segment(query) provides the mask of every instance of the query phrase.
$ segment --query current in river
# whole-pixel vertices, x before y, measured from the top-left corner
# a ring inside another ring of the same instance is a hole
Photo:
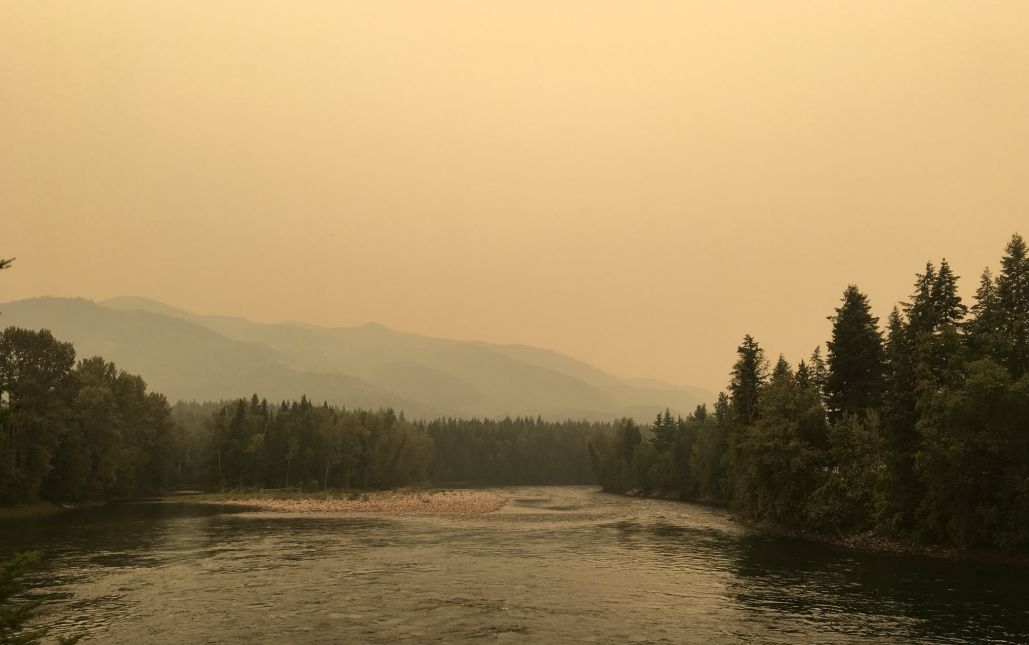
[[[697,505],[603,494],[593,487],[546,486],[489,489],[510,498],[503,510],[485,515],[283,515],[196,504],[159,502],[119,504],[0,525],[0,556],[28,547],[44,549],[48,564],[33,579],[34,593],[49,597],[47,623],[55,634],[84,633],[92,643],[458,643],[462,642],[589,643],[1029,643],[1029,571],[1004,566],[869,554],[765,535],[745,528],[724,511]]]

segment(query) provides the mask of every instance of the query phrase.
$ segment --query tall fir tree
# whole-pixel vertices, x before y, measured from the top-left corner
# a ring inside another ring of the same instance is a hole
[[[752,424],[757,420],[759,413],[759,394],[768,377],[768,370],[764,352],[752,336],[747,333],[737,351],[738,358],[732,369],[729,387],[730,399],[734,420],[744,424]]]
[[[1002,268],[997,280],[997,300],[1001,314],[1002,355],[1001,360],[1016,379],[1029,371],[1029,255],[1025,241],[1020,235],[1014,234],[1007,246],[1001,262]]]
[[[833,323],[832,337],[828,344],[828,373],[826,381],[826,396],[830,418],[836,420],[847,414],[860,413],[878,406],[882,397],[884,364],[882,339],[878,327],[878,318],[872,316],[867,296],[854,285],[850,285],[844,293],[841,305],[831,319]]]
[[[975,294],[976,303],[970,308],[971,317],[964,323],[966,344],[971,359],[989,358],[1002,363],[1003,343],[1002,335],[1003,322],[996,281],[987,267],[981,275],[980,282]]]

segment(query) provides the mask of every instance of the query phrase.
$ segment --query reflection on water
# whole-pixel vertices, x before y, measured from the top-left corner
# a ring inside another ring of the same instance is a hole
[[[56,633],[85,632],[95,639],[115,643],[254,642],[450,642],[481,639],[530,642],[893,643],[1025,643],[1029,638],[1029,576],[999,567],[857,554],[827,547],[748,533],[721,511],[679,503],[604,495],[587,486],[497,489],[512,499],[501,512],[484,516],[288,516],[226,510],[202,505],[147,503],[119,505],[0,526],[0,550],[3,554],[26,547],[46,549],[50,562],[35,582],[55,600],[49,620]]]

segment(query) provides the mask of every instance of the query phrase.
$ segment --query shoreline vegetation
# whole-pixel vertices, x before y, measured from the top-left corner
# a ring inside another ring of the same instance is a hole
[[[1004,553],[1006,562],[1029,558],[1029,246],[1015,233],[1005,248],[998,275],[983,271],[972,306],[964,304],[958,290],[959,278],[944,259],[916,274],[910,301],[895,306],[884,327],[873,314],[868,296],[850,284],[831,317],[831,338],[816,346],[809,359],[792,364],[782,354],[771,364],[760,344],[748,333],[738,347],[727,387],[710,412],[703,404],[684,418],[665,412],[645,426],[628,419],[590,445],[590,456],[602,488],[608,491],[671,495],[686,501],[719,500],[745,521],[761,526],[783,527],[788,533],[883,551],[952,554]]]
[[[1029,567],[1029,554],[1016,553],[996,549],[968,548],[926,543],[881,535],[871,531],[847,534],[839,533],[835,535],[806,531],[765,520],[753,520],[733,511],[727,502],[715,500],[688,500],[677,496],[653,493],[647,494],[638,489],[621,492],[601,490],[607,494],[645,499],[655,499],[721,509],[730,511],[732,519],[747,529],[763,536],[788,538],[809,543],[841,548],[851,552],[898,557],[915,556],[938,560]]]
[[[702,404],[684,418],[666,410],[648,425],[628,418],[606,423],[536,418],[407,420],[402,411],[352,409],[301,399],[277,404],[255,396],[232,401],[170,404],[162,394],[148,391],[145,381],[98,357],[77,360],[75,348],[46,332],[8,327],[0,336],[0,504],[24,504],[7,508],[7,516],[28,517],[57,511],[59,505],[137,499],[170,489],[235,490],[285,489],[322,492],[291,499],[240,498],[254,507],[304,509],[304,501],[335,490],[360,490],[367,498],[338,498],[338,508],[420,508],[412,499],[387,501],[385,491],[458,482],[479,486],[599,483],[605,491],[673,495],[682,501],[721,504],[752,525],[780,527],[797,536],[835,536],[841,544],[867,545],[883,552],[911,544],[921,553],[1005,553],[1020,562],[1029,550],[1029,247],[1017,233],[1006,246],[998,276],[984,270],[971,307],[961,301],[957,276],[944,259],[916,274],[910,302],[895,306],[885,326],[873,315],[868,296],[850,284],[831,319],[831,338],[795,365],[781,355],[772,367],[761,345],[748,334],[737,348],[728,386],[711,409]],[[314,508],[332,505],[325,496]]]

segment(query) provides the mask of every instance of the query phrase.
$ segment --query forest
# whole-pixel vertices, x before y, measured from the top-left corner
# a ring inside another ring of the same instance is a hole
[[[301,399],[273,404],[259,397],[212,403],[169,402],[135,376],[96,356],[77,361],[74,348],[48,332],[9,328],[0,333],[0,504],[121,499],[185,489],[381,489],[420,484],[600,484],[607,490],[729,505],[745,518],[809,533],[889,536],[936,544],[1016,550],[1029,548],[1029,264],[1025,241],[1016,233],[1006,247],[997,277],[985,270],[970,307],[958,296],[958,277],[945,259],[917,273],[910,301],[896,306],[882,330],[866,295],[851,284],[832,317],[831,338],[794,366],[781,355],[770,365],[763,348],[748,334],[739,346],[728,385],[711,410],[703,404],[683,419],[667,411],[645,426],[628,419],[610,423],[544,421],[539,418],[409,420],[397,411],[348,409]]]
[[[771,366],[762,347],[748,334],[739,346],[728,385],[710,413],[704,405],[683,419],[662,414],[647,428],[624,420],[614,433],[590,445],[591,456],[604,489],[728,504],[745,518],[802,532],[836,536],[868,534],[934,544],[1014,550],[1029,548],[1029,263],[1025,241],[1016,233],[1006,247],[998,276],[984,270],[971,307],[958,295],[958,278],[945,259],[917,273],[910,301],[895,307],[882,331],[865,294],[851,284],[834,313],[825,355],[818,346],[809,358],[792,365],[781,354]]]
[[[613,424],[544,421],[538,418],[409,421],[392,410],[351,410],[313,403],[306,398],[274,404],[256,397],[221,403],[169,403],[162,394],[148,392],[145,382],[97,356],[76,362],[75,348],[48,332],[7,328],[0,337],[0,505],[46,500],[56,502],[125,499],[184,489],[227,490],[270,488],[322,489],[385,488],[424,483],[483,484],[590,483],[595,481],[586,445],[614,429]]]

